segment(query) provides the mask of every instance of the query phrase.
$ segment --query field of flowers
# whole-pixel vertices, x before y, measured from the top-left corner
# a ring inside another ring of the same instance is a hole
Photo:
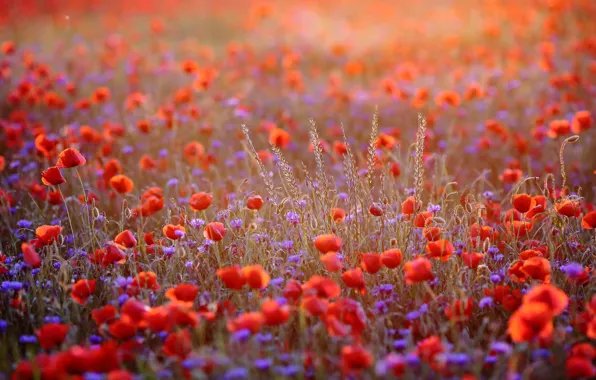
[[[0,379],[356,379],[552,379],[596,377],[596,206],[596,3],[592,0],[404,0],[170,1],[62,1],[0,0]]]

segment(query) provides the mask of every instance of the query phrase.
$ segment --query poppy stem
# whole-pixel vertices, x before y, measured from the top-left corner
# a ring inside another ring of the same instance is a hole
[[[68,207],[68,205],[64,196],[59,186],[58,185],[58,190],[60,194],[64,204],[65,209],[67,214],[67,218],[68,218],[71,231],[71,233],[73,236],[73,243],[75,246],[75,248],[77,248],[76,241],[76,236],[72,223],[72,219],[69,212]]]
[[[425,283],[424,281],[424,286],[426,290],[430,295],[433,299],[435,301],[437,300],[437,296],[436,295],[426,281]]]

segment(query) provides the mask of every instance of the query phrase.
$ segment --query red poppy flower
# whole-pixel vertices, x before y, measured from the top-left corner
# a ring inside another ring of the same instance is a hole
[[[537,215],[546,211],[546,197],[542,195],[537,195],[532,198],[531,206],[530,210],[526,213],[526,217],[528,218],[532,218]]]
[[[199,290],[197,286],[190,284],[180,284],[175,287],[167,290],[165,296],[169,299],[175,301],[190,302],[194,302]]]
[[[226,233],[226,229],[222,223],[218,222],[210,222],[205,228],[203,234],[206,239],[209,239],[215,241],[220,241],[225,237]]]
[[[69,325],[56,323],[50,323],[42,326],[37,332],[38,340],[42,348],[46,350],[50,350],[59,346],[63,343],[65,339],[69,329]]]
[[[269,142],[270,144],[280,148],[286,148],[288,145],[290,141],[290,136],[288,132],[280,128],[275,128],[270,131],[269,138]]]
[[[350,298],[340,298],[336,302],[329,304],[324,320],[328,331],[331,336],[346,336],[349,334],[355,337],[360,336],[367,325],[367,320],[366,315],[360,303]]]
[[[98,87],[94,92],[91,97],[91,100],[95,103],[103,103],[107,101],[110,97],[111,93],[109,89],[105,87]]]
[[[321,256],[321,260],[327,271],[332,272],[336,272],[340,271],[343,267],[343,265],[340,259],[338,254],[335,252],[328,252],[328,253]]]
[[[242,275],[246,280],[249,287],[253,289],[263,289],[267,287],[270,281],[270,275],[265,271],[261,265],[257,264],[257,265],[246,266],[242,268]]]
[[[272,326],[279,325],[285,323],[289,319],[290,315],[290,309],[288,305],[281,304],[278,301],[269,299],[263,302],[261,306],[261,312],[263,316],[264,320],[264,324],[268,326]]]
[[[456,300],[450,305],[445,308],[445,314],[451,321],[456,322],[464,322],[470,319],[472,315],[473,309],[473,302],[471,297],[468,297],[465,301],[460,299]]]
[[[58,168],[72,168],[84,165],[86,163],[86,159],[81,155],[79,151],[73,148],[67,148],[60,153],[56,166]]]
[[[93,319],[98,327],[105,323],[109,323],[116,318],[118,311],[114,306],[110,305],[106,305],[101,308],[93,309],[91,313]]]
[[[577,202],[570,200],[566,199],[556,204],[555,205],[556,211],[561,215],[569,217],[579,217],[581,212],[580,206]]]
[[[153,272],[147,272],[143,271],[138,273],[131,284],[128,288],[128,293],[133,296],[137,294],[142,289],[146,289],[156,291],[160,289],[160,286],[157,280],[157,275]]]
[[[357,344],[352,346],[343,346],[341,353],[341,363],[343,372],[347,373],[355,371],[358,371],[369,368],[373,362],[373,357],[367,350]]]
[[[331,208],[330,211],[331,216],[335,222],[341,223],[345,219],[346,213],[344,209],[340,208]]]
[[[525,213],[529,211],[532,205],[532,198],[530,195],[523,193],[525,194],[517,194],[512,196],[511,202],[514,208],[521,213]]]
[[[52,186],[50,185],[56,186],[67,182],[62,175],[59,168],[55,166],[53,166],[42,172],[42,183],[48,186]]]
[[[164,226],[162,230],[162,231],[166,237],[172,240],[177,240],[184,236],[185,232],[185,228],[181,225],[175,225],[169,224],[165,226]]]
[[[16,46],[14,42],[12,41],[4,41],[0,46],[0,50],[6,55],[12,55],[16,50]]]
[[[127,315],[123,315],[118,319],[109,324],[108,329],[111,336],[116,339],[121,340],[128,340],[136,335],[137,331],[136,323]]]
[[[434,335],[421,341],[417,345],[417,353],[421,359],[428,362],[432,362],[436,355],[442,353],[445,349],[439,337]]]
[[[196,164],[202,160],[204,156],[205,152],[203,145],[196,141],[191,141],[185,145],[184,149],[183,154],[185,158],[189,164]]]
[[[302,285],[302,290],[305,295],[315,295],[322,298],[334,298],[339,296],[341,292],[339,285],[329,278],[317,275],[313,275],[307,282]]]
[[[346,271],[342,273],[341,277],[345,285],[349,288],[357,289],[362,295],[366,293],[364,278],[362,270],[358,267],[351,269]]]
[[[181,331],[169,334],[164,342],[163,349],[164,353],[169,357],[175,357],[179,359],[184,359],[191,353],[192,349],[192,342],[189,330],[181,330]]]
[[[76,282],[73,286],[71,294],[71,298],[76,302],[80,304],[85,304],[89,297],[95,293],[96,285],[96,280],[88,280],[84,279]]]
[[[318,297],[314,295],[310,295],[303,298],[301,305],[301,309],[306,311],[310,316],[317,317],[324,315],[328,308],[329,303],[326,299]]]
[[[414,226],[418,228],[423,228],[432,223],[433,216],[433,212],[419,212],[414,219]]]
[[[506,225],[507,230],[513,235],[518,237],[519,238],[525,237],[532,229],[534,225],[530,222],[518,221],[516,220],[512,222],[507,222]]]
[[[542,284],[534,287],[527,293],[523,296],[523,303],[543,303],[548,307],[553,316],[560,315],[568,305],[569,299],[566,293],[552,285],[546,284]]]
[[[542,257],[533,257],[523,262],[521,270],[527,277],[538,280],[542,282],[550,282],[551,268],[550,262],[546,259]]]
[[[418,211],[422,205],[422,203],[420,202],[416,202],[416,198],[412,196],[410,196],[401,204],[402,212],[403,214],[407,215],[411,215]]]
[[[332,234],[324,234],[316,237],[314,241],[314,244],[317,249],[320,252],[324,254],[332,251],[337,252],[341,249],[342,240],[338,237]]]
[[[402,254],[401,250],[397,249],[391,249],[384,251],[381,255],[381,260],[382,264],[388,268],[392,269],[397,267],[401,264],[402,258]]]
[[[211,195],[204,192],[200,192],[193,194],[190,199],[189,202],[190,207],[195,211],[201,211],[206,209],[211,205],[212,201],[212,197]]]
[[[428,226],[424,228],[422,232],[424,237],[429,241],[431,241],[435,242],[439,240],[440,240],[442,231],[440,227],[432,226]]]
[[[465,252],[461,254],[461,257],[465,266],[471,269],[475,269],[477,268],[484,257],[484,254],[483,254],[476,252]]]
[[[571,129],[571,123],[567,120],[554,120],[549,123],[549,130],[547,133],[548,137],[553,138],[553,139],[570,133]]]
[[[241,330],[248,330],[252,333],[256,333],[260,331],[261,328],[265,321],[262,313],[258,312],[248,312],[250,313],[245,313],[232,320],[228,321],[227,326],[226,324],[227,329],[230,333],[234,333]]]
[[[426,251],[428,253],[428,257],[438,259],[445,262],[449,260],[453,253],[454,252],[454,248],[451,242],[447,240],[444,239],[440,240],[427,242]]]
[[[122,264],[126,262],[126,255],[120,248],[120,247],[113,243],[108,243],[104,249],[98,252],[100,261],[103,267],[107,267],[111,265],[118,264]]]
[[[565,374],[566,378],[572,379],[576,379],[583,378],[581,379],[594,378],[596,375],[596,368],[592,362],[594,360],[581,357],[571,357],[566,360],[565,365]]]
[[[132,192],[134,188],[134,183],[129,177],[119,174],[112,177],[109,181],[109,183],[112,189],[121,194],[126,194]]]
[[[260,210],[264,203],[262,197],[258,195],[254,195],[256,196],[252,196],[248,199],[246,204],[248,209],[253,210]]]
[[[61,233],[63,229],[61,226],[55,225],[44,225],[37,228],[35,232],[38,240],[41,245],[48,245],[54,242],[58,242],[58,238]]]
[[[596,227],[596,211],[592,211],[588,213],[582,218],[581,227],[585,229],[595,229]]]
[[[381,256],[376,253],[366,253],[362,254],[361,263],[362,268],[368,273],[373,274],[377,273],[381,269],[382,265]]]
[[[410,285],[414,283],[433,280],[434,276],[432,272],[432,266],[431,262],[427,259],[423,258],[418,258],[414,260],[406,263],[405,262],[404,267],[406,284]]]
[[[369,213],[374,216],[378,217],[383,215],[383,210],[380,204],[376,203],[373,203],[369,208]]]
[[[536,338],[540,338],[544,339],[548,338],[552,335],[553,329],[552,312],[546,304],[539,302],[532,302],[524,304],[510,317],[508,327],[511,338],[514,342],[528,342]]]
[[[522,176],[523,176],[523,172],[519,169],[513,169],[507,168],[500,174],[499,178],[502,182],[511,184],[519,182]]]
[[[111,370],[107,375],[106,379],[109,380],[132,380],[135,378],[132,373],[129,372],[125,370]]]
[[[140,301],[134,298],[128,298],[121,308],[121,314],[126,315],[131,318],[134,323],[138,325],[144,318],[146,314],[150,309],[149,307]]]
[[[571,129],[574,134],[580,134],[580,133],[590,129],[594,125],[594,121],[589,111],[579,111],[575,113],[572,123]]]
[[[132,248],[136,246],[137,245],[137,241],[131,231],[128,230],[124,230],[119,234],[115,237],[114,242],[127,248]]]
[[[216,273],[218,277],[222,280],[224,284],[227,288],[239,290],[246,284],[247,280],[244,276],[240,266],[237,265],[218,269]]]
[[[39,268],[41,265],[41,258],[32,245],[25,243],[21,244],[21,248],[24,258],[25,263],[31,267],[34,268]]]
[[[543,256],[542,252],[537,250],[529,249],[530,250],[525,250],[521,252],[520,252],[519,256],[521,260],[527,260],[533,257]]]
[[[302,294],[302,288],[299,282],[295,280],[290,280],[288,282],[284,288],[283,293],[283,297],[289,300],[293,300],[294,301],[298,299]]]

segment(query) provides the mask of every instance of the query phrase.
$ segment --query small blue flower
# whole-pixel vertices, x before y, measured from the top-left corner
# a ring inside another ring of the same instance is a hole
[[[566,274],[569,278],[574,279],[580,276],[584,271],[583,265],[573,262],[562,266],[561,265],[561,270],[566,273]]]
[[[497,353],[507,355],[511,353],[512,351],[512,346],[505,342],[493,342],[491,346],[491,351],[493,351]]]
[[[183,368],[189,370],[195,368],[202,367],[205,363],[205,361],[201,358],[197,357],[193,357],[185,360],[182,364]]]
[[[52,323],[57,324],[61,322],[61,318],[58,316],[46,316],[44,319],[44,323]]]
[[[250,330],[246,329],[241,329],[233,334],[232,336],[233,340],[241,342],[247,341],[251,334]]]
[[[268,358],[263,358],[259,359],[256,359],[254,362],[254,367],[262,371],[268,370],[271,366],[273,362],[272,359]]]
[[[300,220],[300,216],[296,212],[290,211],[289,210],[286,214],[286,220],[290,223],[294,225],[296,225],[298,224]]]
[[[396,340],[393,342],[393,346],[395,350],[403,350],[407,348],[407,340],[403,339],[398,339],[400,340]]]
[[[30,228],[32,226],[32,222],[28,220],[22,219],[17,222],[17,226],[20,228]]]
[[[236,367],[238,368],[233,368],[229,370],[225,373],[224,378],[226,380],[230,380],[243,379],[247,378],[249,373],[247,369],[242,367]]]
[[[493,305],[493,298],[491,297],[485,297],[481,299],[479,303],[479,307],[482,308],[492,307]]]
[[[199,218],[194,218],[196,219],[192,219],[189,224],[193,227],[193,228],[198,229],[202,228],[206,223],[205,221]]]
[[[242,227],[243,223],[242,219],[234,219],[230,221],[231,228],[232,227],[236,229],[240,229]]]
[[[415,367],[419,365],[420,363],[420,359],[416,354],[412,353],[406,355],[405,360],[408,366],[413,367]]]
[[[37,337],[34,335],[21,335],[18,342],[26,344],[27,343],[36,343],[37,341]]]

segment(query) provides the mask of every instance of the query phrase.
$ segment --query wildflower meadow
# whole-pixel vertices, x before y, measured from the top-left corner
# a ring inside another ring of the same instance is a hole
[[[0,0],[0,379],[107,379],[411,379],[520,380],[596,378],[596,125],[596,2],[592,0],[256,0]]]

